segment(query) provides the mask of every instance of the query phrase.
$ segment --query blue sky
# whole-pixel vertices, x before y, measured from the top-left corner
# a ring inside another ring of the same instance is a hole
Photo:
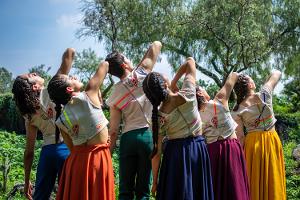
[[[75,35],[76,31],[80,28],[80,21],[82,17],[80,10],[80,0],[27,0],[23,1],[17,0],[0,0],[0,67],[4,67],[13,73],[14,78],[17,74],[27,73],[29,68],[42,64],[52,67],[50,74],[53,75],[60,64],[62,54],[67,47],[73,47],[80,53],[83,49],[92,48],[98,55],[103,57],[107,54],[101,44],[93,38],[78,39]],[[172,76],[170,67],[163,55],[161,62],[156,65],[155,70],[167,74],[170,79]],[[198,78],[207,80],[209,79],[198,72]],[[276,89],[282,88],[282,85]]]
[[[79,39],[75,37],[76,30],[80,27],[80,22],[82,15],[80,11],[80,0],[28,0],[24,1],[14,0],[0,0],[0,25],[1,29],[0,36],[0,66],[6,68],[13,73],[14,77],[19,74],[28,72],[29,68],[42,64],[48,66],[52,66],[51,74],[54,74],[61,61],[61,55],[67,47],[73,47],[79,52],[84,49],[91,48],[96,51],[98,55],[104,57],[106,53],[102,45],[93,38]],[[158,70],[162,67],[164,72],[171,76],[171,69],[165,66],[167,65],[166,59],[162,59],[162,63],[157,64]]]

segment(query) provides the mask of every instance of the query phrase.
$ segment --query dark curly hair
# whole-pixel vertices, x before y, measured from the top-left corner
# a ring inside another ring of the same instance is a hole
[[[152,119],[153,143],[154,145],[151,157],[153,157],[156,155],[158,146],[158,133],[159,129],[158,124],[158,107],[161,103],[163,101],[167,99],[169,95],[167,90],[165,89],[164,84],[164,80],[161,74],[160,74],[156,72],[150,72],[146,77],[143,82],[143,90],[153,107],[152,112]]]
[[[20,76],[17,76],[13,84],[12,91],[14,95],[14,100],[20,112],[23,116],[27,114],[30,120],[33,113],[34,115],[39,108],[40,110],[40,102],[39,98],[40,94],[40,91],[34,91],[31,87],[35,84],[34,82],[30,83],[27,78],[24,78]]]
[[[248,85],[250,81],[249,77],[247,75],[243,74],[239,74],[238,79],[235,85],[234,86],[234,90],[237,97],[237,101],[235,107],[234,105],[233,111],[237,111],[239,109],[239,105],[246,97],[246,96],[249,92],[250,91]]]
[[[71,94],[67,93],[67,88],[69,85],[67,82],[67,80],[59,75],[55,75],[50,81],[47,88],[49,95],[50,99],[54,102],[56,106],[55,105],[56,115],[56,120],[61,115],[62,105],[66,105],[72,97]],[[55,134],[56,138],[56,142],[58,141],[60,132],[58,127],[56,125],[56,132]]]
[[[200,90],[199,86],[197,87],[196,88],[196,96],[198,108],[199,111],[201,107],[206,101],[206,100],[204,96],[198,94],[198,93]]]
[[[105,61],[107,61],[109,63],[109,67],[108,72],[109,73],[112,75],[117,77],[120,78],[124,75],[125,71],[121,65],[124,63],[124,56],[120,53],[117,51],[113,51],[113,52],[107,55]]]

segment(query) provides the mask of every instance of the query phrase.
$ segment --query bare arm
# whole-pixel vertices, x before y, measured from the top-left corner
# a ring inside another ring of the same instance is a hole
[[[158,56],[160,53],[162,46],[161,42],[157,41],[154,41],[150,46],[146,53],[144,55],[138,66],[142,66],[144,68],[149,72],[151,72],[152,71],[155,64],[157,60]]]
[[[85,90],[89,97],[92,102],[100,106],[101,103],[99,97],[99,89],[102,84],[105,77],[108,71],[108,62],[104,61],[102,61],[99,65],[97,70],[93,77],[90,80],[87,85]]]
[[[73,143],[71,138],[67,133],[60,129],[65,145],[66,144],[70,151],[71,151],[73,147]]]
[[[163,136],[159,135],[158,138],[158,150],[156,154],[152,159],[152,165],[153,181],[153,185],[151,190],[152,194],[155,194],[157,189],[158,180],[158,176],[159,172],[161,158],[162,148],[162,144]]]
[[[177,89],[176,83],[177,85],[178,80],[184,75],[182,74],[186,74],[185,77],[186,77],[194,84],[195,84],[196,78],[196,67],[194,59],[191,57],[189,57],[180,67],[176,73],[172,81],[171,82],[171,88],[173,91],[173,93],[176,87]]]
[[[273,71],[264,85],[271,89],[273,91],[275,87],[279,81],[281,77],[281,72],[277,70],[274,71],[274,73]]]
[[[35,127],[29,124],[26,124],[26,144],[24,154],[24,161],[23,159],[24,164],[25,182],[24,190],[25,194],[28,199],[32,199],[32,191],[31,187],[30,178],[31,170],[34,157],[34,151],[36,138],[38,129]]]
[[[109,131],[110,139],[110,148],[111,154],[116,145],[116,141],[118,137],[119,129],[121,118],[121,111],[117,108],[113,106],[111,107],[110,108],[110,127]]]
[[[218,93],[216,94],[215,98],[219,99],[223,104],[227,109],[228,107],[228,101],[230,97],[230,95],[236,82],[238,79],[238,73],[234,72],[233,72],[229,74],[225,83]]]
[[[242,121],[239,117],[235,117],[234,119],[238,125],[236,129],[236,131],[237,137],[240,142],[243,148],[244,145],[244,141],[245,137],[244,129],[243,126],[244,128]]]
[[[62,61],[61,65],[56,74],[56,75],[61,74],[63,74],[68,75],[71,69],[73,60],[74,60],[75,52],[76,51],[72,48],[67,48],[64,53],[62,57]]]

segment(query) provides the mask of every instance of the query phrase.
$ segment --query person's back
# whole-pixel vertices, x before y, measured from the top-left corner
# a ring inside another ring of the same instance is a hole
[[[161,43],[155,40],[151,45],[139,64],[134,69],[128,59],[118,52],[114,52],[108,55],[106,59],[109,63],[109,73],[119,78],[121,81],[114,85],[111,95],[106,102],[110,108],[110,128],[111,152],[114,149],[118,135],[121,121],[123,122],[122,135],[120,141],[120,160],[119,164],[120,168],[119,173],[120,171],[119,199],[134,199],[134,195],[138,199],[150,199],[151,171],[151,162],[149,158],[152,147],[152,135],[149,127],[152,107],[147,98],[146,98],[142,89],[142,83],[147,74],[152,71],[161,49]]]

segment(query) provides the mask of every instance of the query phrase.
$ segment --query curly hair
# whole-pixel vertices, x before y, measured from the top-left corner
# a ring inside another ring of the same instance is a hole
[[[40,110],[40,101],[39,97],[40,95],[40,91],[34,91],[31,87],[35,84],[34,82],[30,83],[27,78],[24,78],[20,76],[17,76],[13,84],[12,91],[14,100],[20,112],[23,116],[28,114],[29,120],[31,117],[33,113],[34,115],[39,108]]]
[[[56,106],[55,105],[56,115],[56,120],[61,115],[62,105],[66,105],[72,97],[71,94],[67,93],[67,88],[69,85],[65,79],[58,75],[55,75],[50,81],[47,88],[49,95],[50,99],[54,102]],[[58,127],[56,125],[56,130],[55,134],[56,142],[58,141],[60,132]]]
[[[110,64],[109,65],[108,73],[117,77],[120,78],[124,75],[125,71],[121,65],[123,64],[125,60],[123,55],[117,51],[113,51],[113,52],[107,55],[105,61],[106,61]]]
[[[160,74],[156,72],[150,72],[146,77],[143,82],[143,90],[146,96],[149,100],[151,103],[153,107],[152,112],[152,126],[153,136],[152,134],[153,140],[153,146],[154,144],[153,150],[151,156],[151,158],[155,156],[157,152],[158,146],[158,133],[159,129],[158,122],[158,107],[161,103],[163,101],[167,99],[169,95],[167,90],[165,89],[164,84],[164,80],[161,74]]]
[[[233,111],[237,111],[239,108],[239,104],[245,99],[247,94],[249,93],[249,89],[248,85],[250,81],[249,77],[244,74],[239,74],[238,79],[235,85],[234,86],[234,90],[236,94],[237,98],[237,100],[236,104],[233,109]]]
[[[198,92],[200,92],[200,90],[199,86],[197,87],[196,88],[196,96],[198,108],[199,111],[201,107],[206,101],[205,97],[203,95],[199,95]]]

